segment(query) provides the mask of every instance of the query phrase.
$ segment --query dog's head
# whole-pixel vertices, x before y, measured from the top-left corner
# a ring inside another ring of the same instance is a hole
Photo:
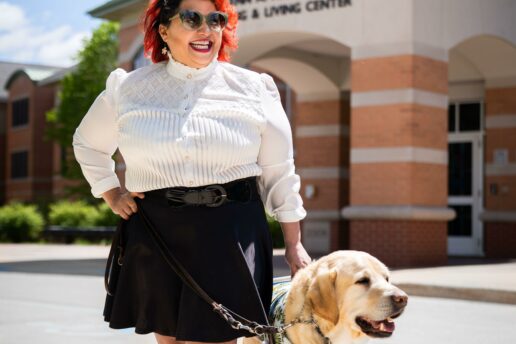
[[[393,319],[401,315],[405,308],[408,297],[406,293],[389,282],[389,271],[386,266],[377,259],[366,252],[348,250],[350,251],[336,251],[313,262],[315,268],[308,286],[306,296],[315,317],[326,335],[333,338],[332,342],[339,342],[338,337],[346,337],[350,340],[355,340],[361,337],[388,337],[392,335],[395,327]]]

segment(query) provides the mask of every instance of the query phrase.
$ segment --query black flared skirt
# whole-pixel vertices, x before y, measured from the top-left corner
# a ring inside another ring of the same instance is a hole
[[[138,203],[172,252],[202,289],[214,300],[250,320],[266,324],[271,302],[273,277],[272,254],[272,240],[262,202],[259,197],[246,202],[228,202],[218,207],[190,206],[179,208],[170,207],[162,193],[154,190],[145,193],[145,199],[139,199]],[[227,341],[244,336],[249,337],[254,335],[243,329],[235,330],[205,301],[186,285],[165,261],[137,211],[127,220],[121,219],[125,250],[123,261],[112,296],[107,294],[103,314],[110,327],[116,329],[135,327],[135,333],[144,334],[153,332],[185,341],[218,342]],[[251,183],[256,193],[256,184]]]

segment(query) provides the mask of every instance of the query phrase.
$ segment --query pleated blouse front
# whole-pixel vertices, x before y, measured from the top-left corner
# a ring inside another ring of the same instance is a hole
[[[198,186],[226,182],[251,176],[258,176],[260,194],[267,212],[279,221],[292,222],[303,219],[306,214],[300,194],[300,176],[295,173],[291,127],[281,103],[279,92],[271,76],[265,73],[259,73],[224,62],[219,62],[216,58],[208,65],[201,68],[194,68],[173,60],[157,63],[129,72],[119,68],[110,73],[106,83],[106,89],[100,93],[75,131],[73,138],[74,153],[89,184],[93,197],[101,197],[102,193],[120,185],[112,156],[118,147],[125,161],[125,186],[128,191],[137,192],[176,186]]]

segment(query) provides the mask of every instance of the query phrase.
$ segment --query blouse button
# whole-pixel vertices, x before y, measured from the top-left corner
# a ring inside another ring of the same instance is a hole
[[[189,182],[190,187],[191,186],[195,183],[191,180]]]
[[[193,78],[192,77],[192,74],[188,74],[187,77],[189,79]]]

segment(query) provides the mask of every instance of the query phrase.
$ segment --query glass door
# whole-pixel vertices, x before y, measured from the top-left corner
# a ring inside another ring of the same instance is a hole
[[[482,223],[479,218],[482,206],[483,135],[481,129],[482,103],[477,102],[451,104],[449,110],[448,161],[448,206],[456,211],[456,218],[448,223],[448,254],[453,255],[474,256],[483,255],[483,238]]]

